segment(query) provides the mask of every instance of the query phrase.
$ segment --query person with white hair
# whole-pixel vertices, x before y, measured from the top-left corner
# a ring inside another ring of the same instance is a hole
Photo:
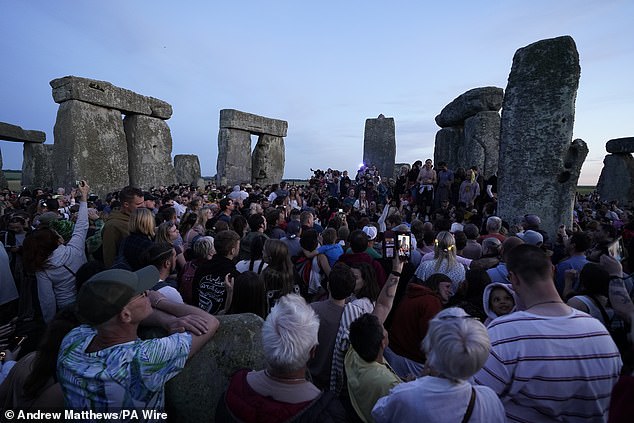
[[[372,411],[372,416],[377,423],[386,422],[458,422],[462,421],[495,423],[505,421],[505,414],[503,405],[493,390],[483,386],[473,386],[467,382],[487,361],[491,345],[486,329],[482,323],[468,315],[462,308],[449,308],[440,312],[430,322],[428,331],[421,345],[427,357],[425,368],[426,375],[411,382],[401,384],[393,388],[388,395],[378,400]]]
[[[219,401],[215,417],[216,421],[229,422],[252,422],[261,421],[261,416],[266,415],[267,421],[272,423],[289,421],[314,422],[346,422],[346,414],[340,402],[330,391],[322,392],[312,383],[306,380],[307,362],[314,353],[318,343],[319,319],[311,307],[299,295],[289,294],[280,298],[267,317],[262,328],[262,345],[266,368],[258,371],[240,370],[232,376],[223,401]]]
[[[486,229],[487,233],[482,235],[478,238],[478,242],[482,243],[485,239],[493,237],[497,239],[501,242],[505,241],[506,237],[499,232],[502,228],[502,219],[497,216],[491,216],[487,218],[486,225]]]

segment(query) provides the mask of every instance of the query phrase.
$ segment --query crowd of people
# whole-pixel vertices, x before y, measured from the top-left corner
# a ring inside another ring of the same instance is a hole
[[[0,195],[0,337],[1,350],[0,403],[4,409],[39,408],[109,411],[124,408],[164,409],[164,385],[217,333],[219,314],[253,313],[263,318],[262,347],[265,369],[237,369],[216,409],[216,421],[490,422],[629,421],[634,413],[634,355],[631,330],[634,317],[632,266],[634,231],[632,210],[615,202],[603,202],[596,193],[575,196],[573,227],[560,227],[555,235],[543,231],[539,215],[524,214],[519,225],[510,225],[496,215],[497,177],[484,178],[476,167],[455,170],[429,159],[402,168],[396,178],[381,175],[375,165],[361,166],[353,176],[335,169],[315,170],[306,184],[282,182],[268,186],[244,183],[230,187],[173,185],[141,189],[129,186],[100,198],[91,194],[88,180],[67,193],[64,189],[3,190]]]

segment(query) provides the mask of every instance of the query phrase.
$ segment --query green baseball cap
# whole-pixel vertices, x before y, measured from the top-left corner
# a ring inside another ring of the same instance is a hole
[[[96,274],[83,284],[77,298],[77,310],[80,317],[91,325],[98,325],[107,321],[118,314],[132,298],[152,288],[159,280],[159,272],[155,266],[147,266],[135,272],[119,269],[109,269]]]

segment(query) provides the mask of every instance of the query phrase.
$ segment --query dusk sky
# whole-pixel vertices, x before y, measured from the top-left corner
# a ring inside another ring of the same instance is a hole
[[[204,176],[216,174],[217,140],[220,109],[230,108],[288,121],[284,178],[308,178],[311,167],[355,170],[362,158],[365,119],[382,115],[395,118],[398,163],[433,157],[434,136],[439,129],[433,118],[457,96],[472,88],[490,86],[505,88],[515,50],[539,40],[570,34],[575,40],[580,56],[581,78],[577,95],[574,137],[586,141],[590,150],[579,181],[581,185],[595,185],[600,173],[607,140],[634,135],[634,47],[634,1],[535,0],[531,1],[325,1],[189,1],[141,0],[77,1],[66,0],[18,1],[0,0],[0,52],[1,56],[0,121],[47,133],[47,143],[54,143],[53,131],[58,105],[52,101],[50,80],[69,75],[107,81],[117,86],[166,101],[173,106],[174,114],[168,121],[173,139],[173,154],[198,154]],[[0,142],[4,169],[21,169],[22,143]]]

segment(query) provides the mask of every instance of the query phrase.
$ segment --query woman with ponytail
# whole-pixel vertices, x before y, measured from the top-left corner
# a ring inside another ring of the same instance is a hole
[[[433,274],[440,273],[448,276],[452,282],[452,295],[456,292],[460,283],[465,279],[466,270],[463,264],[459,263],[456,258],[456,252],[455,237],[449,232],[443,231],[438,233],[434,242],[434,259],[421,262],[415,273],[418,278],[422,280],[427,280]]]

